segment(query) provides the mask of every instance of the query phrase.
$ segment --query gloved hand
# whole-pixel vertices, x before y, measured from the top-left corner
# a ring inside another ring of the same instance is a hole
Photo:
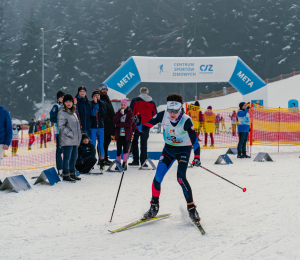
[[[140,114],[136,114],[133,119],[133,124],[136,124],[134,125],[139,126],[141,123],[141,118]]]
[[[76,165],[83,165],[85,163],[85,159],[83,158],[84,159],[77,160]]]
[[[193,166],[200,167],[201,166],[201,162],[200,159],[196,158],[194,158],[193,165]]]

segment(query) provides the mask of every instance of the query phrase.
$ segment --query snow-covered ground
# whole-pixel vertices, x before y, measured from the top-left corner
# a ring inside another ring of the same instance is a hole
[[[6,191],[0,192],[1,209],[0,218],[0,237],[1,259],[150,259],[289,259],[300,259],[299,239],[300,220],[300,200],[299,147],[280,147],[280,153],[277,147],[269,147],[253,146],[251,159],[238,159],[231,154],[233,165],[213,165],[218,156],[225,153],[227,149],[218,149],[202,150],[201,155],[202,165],[242,187],[248,188],[246,193],[225,181],[202,169],[189,167],[187,174],[206,234],[202,235],[190,223],[187,215],[186,204],[182,191],[176,180],[176,162],[163,180],[159,214],[172,213],[172,217],[154,223],[150,223],[120,233],[110,234],[107,230],[120,227],[139,218],[148,209],[151,196],[151,186],[155,171],[141,171],[131,166],[125,173],[112,224],[109,222],[120,180],[121,174],[116,172],[84,176],[80,182],[73,184],[63,182],[50,186],[40,184],[33,186],[35,180],[30,178],[40,174],[41,169],[15,172],[0,172],[1,181],[7,176],[23,174],[33,189],[17,193]],[[150,134],[149,151],[161,150],[163,146],[162,134]],[[253,162],[254,157],[259,152],[268,152],[275,162]]]

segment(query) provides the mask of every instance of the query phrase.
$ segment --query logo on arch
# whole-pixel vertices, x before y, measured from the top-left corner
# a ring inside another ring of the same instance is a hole
[[[200,65],[200,74],[213,74],[214,70],[213,64],[204,64]]]

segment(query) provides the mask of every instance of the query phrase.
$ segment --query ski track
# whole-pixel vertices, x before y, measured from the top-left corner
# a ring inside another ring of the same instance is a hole
[[[1,259],[81,259],[232,259],[300,259],[299,235],[300,223],[299,219],[300,209],[299,194],[300,178],[299,171],[300,163],[298,147],[280,147],[280,153],[277,153],[277,147],[269,147],[253,146],[251,159],[238,159],[233,155],[228,156],[233,160],[233,165],[213,165],[219,155],[225,153],[228,149],[217,149],[201,150],[201,159],[203,166],[238,185],[247,188],[247,193],[203,169],[188,167],[187,176],[193,191],[194,200],[201,218],[201,223],[207,234],[202,235],[191,223],[188,217],[185,200],[176,179],[176,162],[166,175],[162,184],[159,214],[172,213],[171,217],[153,223],[149,223],[115,234],[110,234],[108,230],[116,229],[140,218],[150,205],[151,187],[155,171],[141,171],[136,167],[130,167],[125,174],[114,214],[113,221],[109,223],[121,176],[118,172],[81,176],[83,181],[73,184],[61,182],[52,186],[38,184],[33,186],[35,180],[30,177],[40,175],[43,169],[15,172],[0,172],[0,178],[3,182],[5,177],[23,174],[33,189],[16,193],[8,191],[0,192],[1,208],[0,218],[1,226],[0,246],[1,250]],[[150,134],[149,151],[157,150],[161,151],[163,147],[162,135]],[[275,162],[254,162],[253,160],[258,152],[268,152]],[[113,144],[110,149],[116,149]]]

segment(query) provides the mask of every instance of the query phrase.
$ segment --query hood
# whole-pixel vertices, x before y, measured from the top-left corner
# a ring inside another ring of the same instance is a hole
[[[210,109],[208,110],[204,113],[208,116],[212,116],[213,114],[213,113]]]
[[[151,102],[152,101],[152,97],[146,94],[142,93],[138,96],[146,102]]]

